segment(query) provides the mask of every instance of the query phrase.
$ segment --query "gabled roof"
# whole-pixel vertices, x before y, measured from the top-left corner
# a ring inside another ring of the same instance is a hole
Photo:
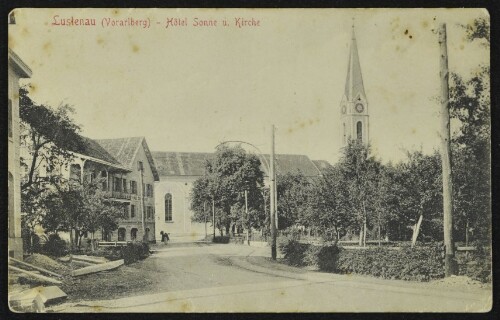
[[[324,172],[323,171],[333,167],[328,161],[324,160],[312,160],[313,163],[320,172]]]
[[[205,169],[205,162],[213,158],[215,153],[181,152],[173,152],[153,151],[152,154],[160,176],[200,176],[204,175]],[[318,176],[320,172],[309,158],[303,155],[276,154],[276,170],[277,174],[296,173],[300,172],[306,176]],[[268,172],[266,162],[269,163],[271,157],[267,154],[262,156],[266,159],[261,161],[261,169],[267,176]]]
[[[359,59],[357,46],[354,29],[354,25],[353,27],[348,66],[346,82],[345,87],[345,96],[348,101],[352,101],[359,96],[366,98]]]
[[[96,141],[86,137],[81,136],[81,149],[77,151],[80,154],[107,162],[113,165],[117,165],[121,167],[123,165],[119,162],[110,154],[98,143]]]
[[[137,153],[142,146],[144,150],[153,174],[155,181],[159,181],[159,176],[155,164],[148,147],[146,141],[144,137],[127,137],[129,138],[107,139],[101,139],[95,140],[98,144],[116,159],[117,161],[130,170],[136,170],[134,159],[136,158]]]
[[[184,152],[165,152],[153,151],[152,154],[160,176],[202,176],[205,172],[205,165],[206,161],[212,159],[215,155],[212,153]]]

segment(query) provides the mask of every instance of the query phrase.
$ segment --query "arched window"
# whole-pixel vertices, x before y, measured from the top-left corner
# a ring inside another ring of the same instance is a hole
[[[132,228],[131,231],[131,240],[136,240],[137,238],[137,233],[138,229],[136,228]]]
[[[126,239],[126,229],[124,228],[119,228],[118,231],[118,241],[125,241]]]
[[[172,221],[172,195],[169,193],[168,192],[165,196],[164,203],[165,201],[165,221]]]
[[[359,121],[357,123],[357,139],[360,141],[362,141],[362,123],[363,122]]]

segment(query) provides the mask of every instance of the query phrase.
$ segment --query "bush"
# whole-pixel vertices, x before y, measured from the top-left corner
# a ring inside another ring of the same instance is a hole
[[[130,264],[139,260],[144,259],[149,256],[149,244],[146,242],[141,242],[139,241],[127,243],[127,246],[121,247],[120,252],[122,258],[125,264]]]
[[[226,244],[229,243],[230,239],[229,236],[215,236],[214,238],[213,236],[212,242],[217,243],[222,243]]]
[[[68,253],[67,242],[61,239],[60,238],[58,234],[50,234],[47,241],[43,247],[43,253],[52,256],[58,257],[66,255]]]
[[[318,259],[317,260],[317,264],[320,270],[325,271],[333,272],[337,271],[337,264],[340,252],[339,248],[335,245],[323,245],[325,246],[320,246],[317,255]]]
[[[398,250],[393,250],[381,247],[358,250],[353,250],[341,249],[338,255],[338,259],[336,269],[337,272],[347,274],[353,273],[370,275],[387,279],[415,280],[422,281],[427,281],[444,277],[444,271],[443,248],[442,244],[435,244],[430,246],[410,248],[411,247],[404,247]]]
[[[300,243],[296,240],[292,238],[280,238],[280,242],[277,244],[280,250],[284,255],[284,257],[288,264],[295,266],[302,266],[306,265],[305,258],[305,254],[308,249],[309,245]]]
[[[475,244],[476,250],[468,253],[469,254],[461,253],[457,254],[457,260],[459,267],[459,275],[467,276],[475,280],[480,281],[484,283],[488,283],[492,281],[492,269],[491,260],[492,260],[490,248],[484,246],[480,244]]]

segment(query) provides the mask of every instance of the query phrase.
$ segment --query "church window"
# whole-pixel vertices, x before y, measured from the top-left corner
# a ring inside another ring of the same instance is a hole
[[[359,121],[357,123],[357,139],[360,141],[362,141],[362,123],[363,122]]]
[[[169,193],[168,192],[165,196],[165,221],[172,221],[172,195]]]

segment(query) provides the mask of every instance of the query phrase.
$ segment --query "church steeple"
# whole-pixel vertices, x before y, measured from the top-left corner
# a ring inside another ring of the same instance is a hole
[[[366,97],[365,95],[362,76],[358,53],[354,27],[354,23],[352,26],[352,33],[350,50],[348,66],[346,82],[345,87],[345,95],[348,101],[352,101],[360,96],[364,98]]]
[[[365,93],[361,70],[355,33],[353,24],[348,64],[346,81],[344,95],[341,102],[341,138],[343,146],[347,145],[349,140],[356,139],[366,144],[369,142],[369,125],[368,102]]]

